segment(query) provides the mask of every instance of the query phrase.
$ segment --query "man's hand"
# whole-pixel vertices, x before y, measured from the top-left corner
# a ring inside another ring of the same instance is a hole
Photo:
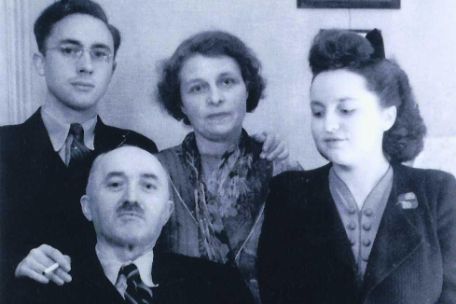
[[[284,141],[280,140],[274,133],[263,132],[259,134],[254,134],[252,137],[256,140],[263,143],[262,151],[259,157],[272,161],[281,162],[287,160],[289,153],[288,148]]]
[[[41,283],[46,284],[51,281],[60,286],[66,283],[71,282],[72,278],[69,272],[71,269],[71,260],[69,256],[63,254],[58,250],[46,244],[42,244],[42,245],[31,250],[27,256],[19,263],[15,271],[15,275],[17,278],[26,277]],[[58,263],[59,267],[55,270],[49,273],[44,272],[45,269],[54,264],[54,263]]]

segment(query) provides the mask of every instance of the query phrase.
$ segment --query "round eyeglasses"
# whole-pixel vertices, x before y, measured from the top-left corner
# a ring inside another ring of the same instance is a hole
[[[60,53],[64,57],[73,60],[79,60],[82,56],[84,52],[88,52],[92,61],[99,63],[108,63],[111,61],[112,55],[110,50],[104,47],[95,47],[88,49],[82,46],[78,45],[63,45],[47,48],[47,50],[54,50]]]

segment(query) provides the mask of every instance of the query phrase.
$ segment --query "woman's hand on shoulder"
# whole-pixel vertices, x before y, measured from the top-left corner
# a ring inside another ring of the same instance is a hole
[[[263,143],[262,151],[260,155],[261,158],[266,159],[273,162],[273,177],[285,171],[293,170],[298,171],[303,171],[304,169],[298,161],[290,159],[288,146],[286,142],[277,136],[274,132],[265,131],[251,136],[257,141]]]
[[[273,132],[266,131],[252,135],[254,139],[262,143],[263,143],[262,151],[259,157],[266,159],[270,161],[285,161],[288,159],[289,155],[288,145],[280,138]]]

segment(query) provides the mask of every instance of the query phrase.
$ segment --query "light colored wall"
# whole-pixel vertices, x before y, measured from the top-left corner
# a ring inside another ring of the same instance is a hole
[[[402,0],[401,10],[296,9],[296,0],[123,0],[98,0],[107,11],[112,23],[119,27],[123,35],[123,41],[118,57],[118,67],[108,92],[100,106],[100,113],[106,122],[136,130],[154,139],[161,149],[178,144],[188,130],[159,110],[154,95],[158,76],[156,69],[158,61],[169,56],[183,39],[196,32],[207,29],[220,29],[232,32],[248,43],[262,61],[268,84],[266,96],[254,114],[249,115],[245,125],[249,131],[274,130],[289,142],[291,152],[307,169],[323,163],[315,150],[309,132],[308,90],[311,77],[306,60],[312,37],[322,28],[334,27],[360,29],[380,28],[384,34],[387,56],[395,57],[409,75],[431,136],[450,136],[456,134],[456,123],[453,123],[456,112],[455,98],[456,78],[453,71],[456,67],[456,1],[452,0]],[[43,99],[43,80],[33,75],[32,79],[33,103],[36,108]],[[30,2],[30,19],[32,23],[39,13],[52,0],[21,0]],[[17,122],[0,113],[0,124]],[[0,81],[5,78],[1,71]]]

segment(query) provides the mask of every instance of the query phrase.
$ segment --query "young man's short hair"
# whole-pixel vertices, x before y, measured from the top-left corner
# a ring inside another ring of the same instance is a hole
[[[82,14],[89,15],[100,20],[105,23],[112,35],[114,43],[114,55],[116,54],[121,42],[121,38],[120,33],[117,28],[110,24],[109,25],[108,19],[102,7],[98,3],[88,0],[62,0],[54,3],[46,8],[37,19],[34,25],[34,32],[39,51],[44,54],[46,50],[46,40],[50,34],[54,25],[61,20],[66,17],[73,14]]]

